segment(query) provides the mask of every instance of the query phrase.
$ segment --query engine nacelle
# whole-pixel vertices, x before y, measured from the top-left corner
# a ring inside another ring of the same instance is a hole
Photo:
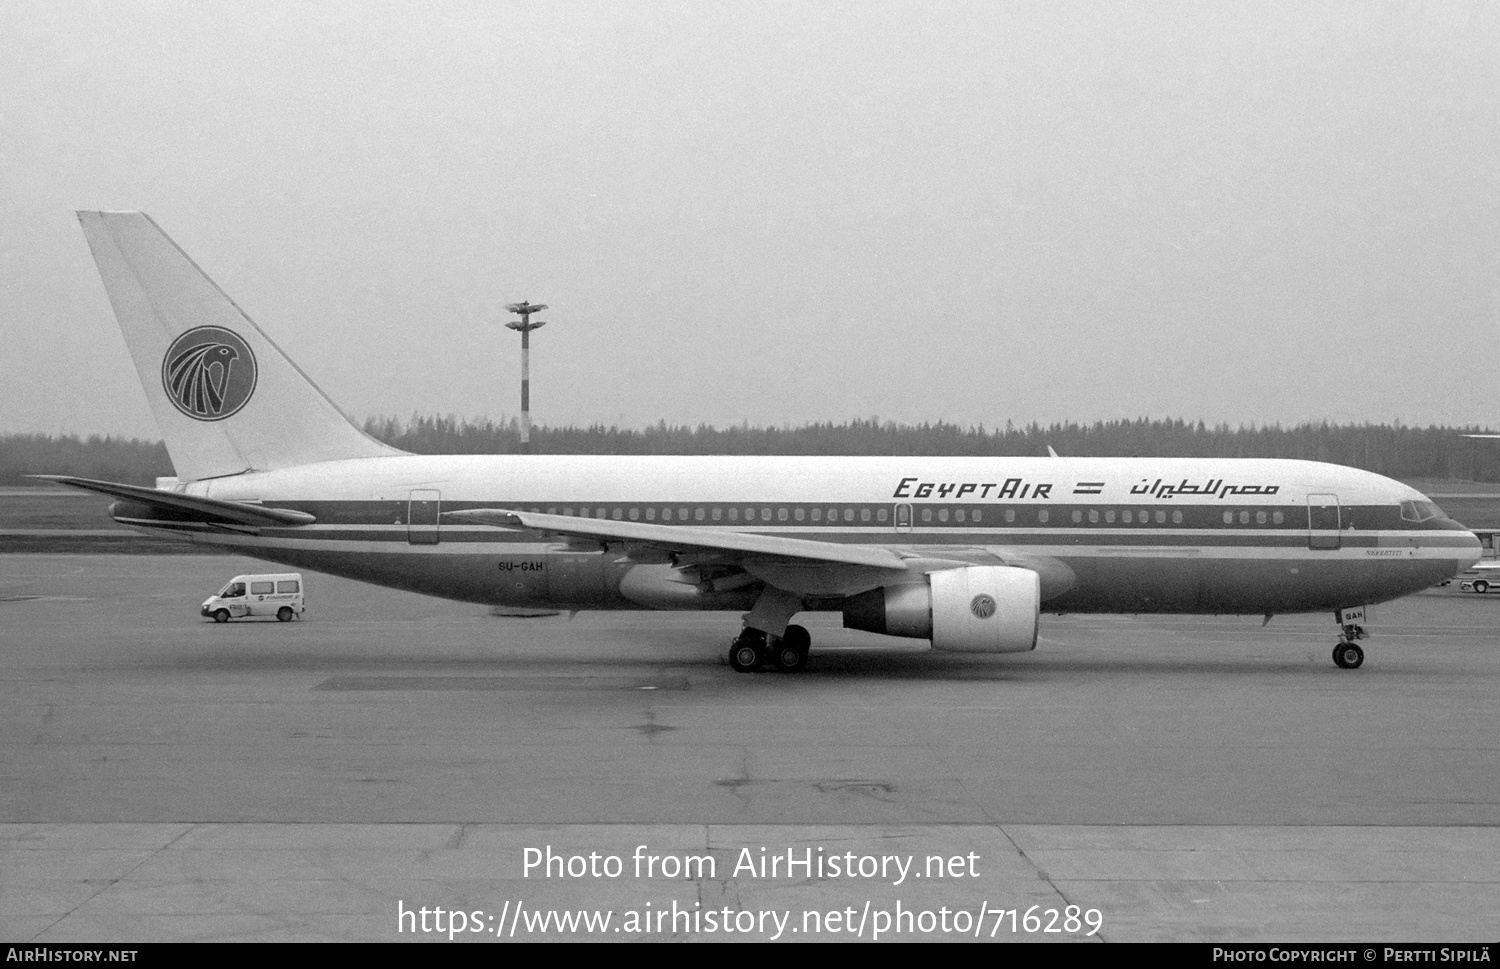
[[[930,639],[935,650],[959,652],[1023,652],[1035,649],[1040,614],[1040,579],[1036,571],[1005,566],[971,566],[930,572],[923,582],[878,588],[843,600],[843,626],[888,635]]]

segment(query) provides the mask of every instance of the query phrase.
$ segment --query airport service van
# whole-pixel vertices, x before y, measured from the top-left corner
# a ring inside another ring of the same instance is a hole
[[[1480,593],[1486,593],[1492,588],[1500,589],[1500,561],[1492,560],[1478,562],[1471,568],[1459,574],[1458,578],[1460,590]]]
[[[199,613],[220,623],[249,616],[273,616],[284,623],[305,613],[305,587],[301,573],[239,575],[230,580],[220,591],[203,602]]]

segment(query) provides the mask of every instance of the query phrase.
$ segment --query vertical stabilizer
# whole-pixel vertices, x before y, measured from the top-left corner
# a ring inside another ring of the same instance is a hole
[[[383,456],[401,453],[364,435],[340,410],[146,214],[136,212],[79,212],[81,224],[179,478],[198,479],[340,459]]]

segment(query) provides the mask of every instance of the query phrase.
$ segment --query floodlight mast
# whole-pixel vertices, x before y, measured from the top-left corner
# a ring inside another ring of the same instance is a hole
[[[522,339],[521,417],[521,443],[524,449],[529,449],[530,421],[529,412],[529,331],[545,326],[545,321],[530,322],[530,315],[547,308],[546,304],[530,304],[528,300],[518,303],[508,304],[505,310],[520,315],[521,320],[506,322],[506,327],[520,332]]]

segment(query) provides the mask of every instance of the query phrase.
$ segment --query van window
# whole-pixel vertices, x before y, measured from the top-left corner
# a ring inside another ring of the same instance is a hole
[[[233,598],[240,597],[245,595],[245,587],[244,583],[236,582],[232,582],[220,593],[220,597],[225,598]]]
[[[250,586],[251,594],[256,595],[261,595],[272,594],[274,590],[274,583],[270,581],[261,581],[257,582],[252,582]]]
[[[281,580],[276,583],[276,591],[279,593],[298,593],[300,590],[298,580]]]

